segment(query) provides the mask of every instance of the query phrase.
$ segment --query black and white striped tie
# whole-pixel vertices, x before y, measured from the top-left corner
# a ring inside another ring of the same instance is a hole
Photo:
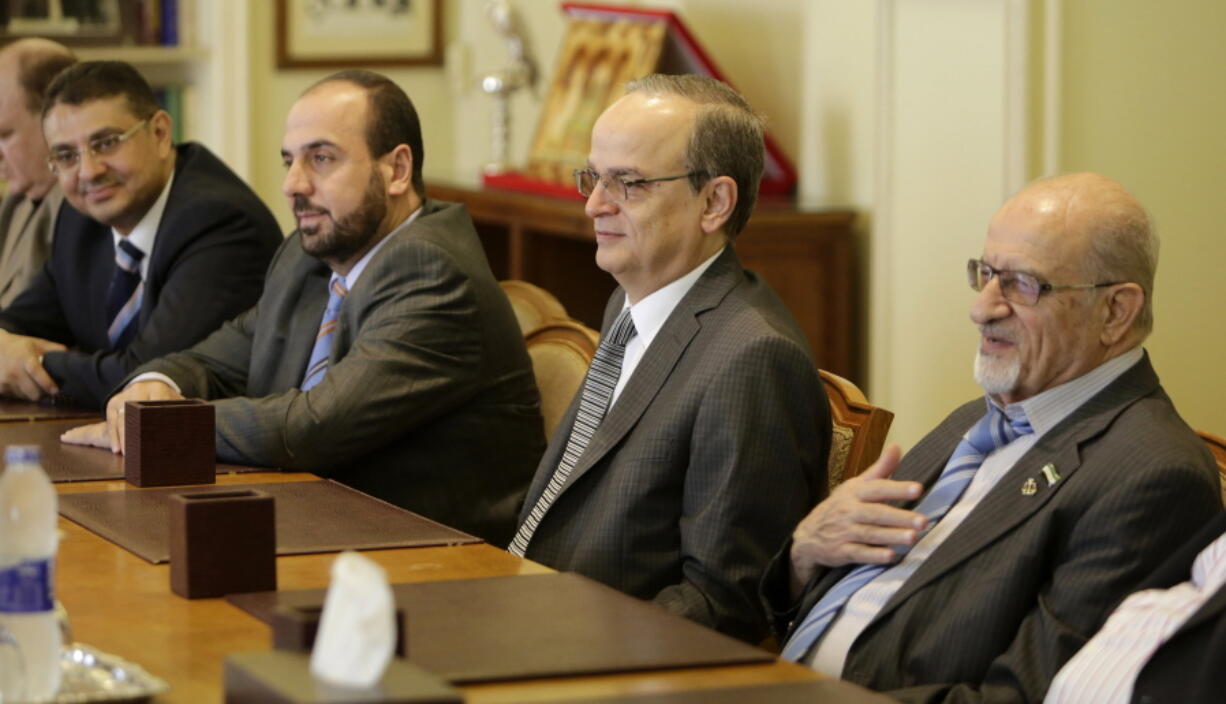
[[[555,499],[590,442],[607,411],[620,375],[626,345],[636,332],[629,308],[625,308],[615,321],[608,334],[601,340],[583,384],[579,409],[562,457],[547,486],[517,533],[508,549],[513,555],[524,556],[530,541],[541,520]]]

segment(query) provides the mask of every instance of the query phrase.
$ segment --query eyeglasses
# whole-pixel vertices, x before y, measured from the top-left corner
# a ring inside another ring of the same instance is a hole
[[[87,148],[91,156],[95,158],[110,156],[116,153],[121,145],[133,137],[149,121],[146,117],[121,134],[101,136],[90,141]],[[48,166],[53,173],[61,169],[68,170],[76,167],[80,160],[81,153],[75,149],[63,148],[53,152],[47,160]]]
[[[1042,294],[1050,291],[1080,289],[1094,289],[1115,285],[1122,282],[1110,282],[1064,285],[1055,285],[1041,282],[1033,275],[1022,272],[996,269],[979,259],[970,259],[967,263],[967,275],[970,286],[976,292],[982,291],[994,276],[998,279],[1002,295],[1011,302],[1029,306],[1035,305]]]
[[[615,202],[622,202],[633,201],[642,193],[644,185],[651,183],[669,181],[692,177],[700,174],[700,172],[692,172],[671,176],[648,178],[626,178],[622,176],[610,175],[602,175],[591,169],[575,169],[574,174],[577,188],[580,194],[589,198],[599,181]]]

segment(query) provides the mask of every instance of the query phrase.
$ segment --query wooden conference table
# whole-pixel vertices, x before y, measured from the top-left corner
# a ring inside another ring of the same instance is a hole
[[[69,614],[73,639],[138,664],[170,685],[170,690],[154,701],[183,703],[220,702],[223,697],[222,660],[227,653],[269,649],[269,627],[221,598],[188,600],[170,592],[169,565],[150,563],[61,516],[62,539],[57,564],[57,594]],[[769,663],[476,684],[460,687],[468,702],[517,702],[569,700],[818,680],[812,669],[777,661]],[[486,544],[363,551],[385,568],[392,583],[401,583],[550,573],[548,568]],[[326,588],[335,554],[278,556],[278,589]],[[218,475],[218,485],[320,481],[310,474],[258,472]],[[123,480],[56,483],[60,495],[84,492],[135,490]],[[39,422],[0,417],[4,430],[15,430],[13,423]]]

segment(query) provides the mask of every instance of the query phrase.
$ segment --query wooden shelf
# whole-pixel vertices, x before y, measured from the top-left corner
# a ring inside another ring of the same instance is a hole
[[[201,47],[165,46],[109,46],[101,47],[78,48],[74,50],[80,60],[85,61],[110,60],[127,62],[139,68],[182,65],[188,66],[207,61],[209,57],[209,51]]]
[[[857,265],[852,230],[853,212],[845,210],[799,210],[789,205],[763,202],[735,243],[742,264],[760,275],[787,304],[805,332],[819,367],[862,384],[858,371],[859,346]],[[606,301],[617,283],[595,265],[595,243],[590,219],[584,214],[582,202],[508,191],[437,184],[427,187],[430,197],[466,204],[474,221],[497,279],[521,279],[543,287],[556,295],[573,317],[598,330]]]

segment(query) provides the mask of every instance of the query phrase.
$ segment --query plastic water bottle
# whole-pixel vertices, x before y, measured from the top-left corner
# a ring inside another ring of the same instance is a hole
[[[0,477],[0,624],[15,637],[24,661],[27,698],[35,702],[54,698],[60,687],[62,638],[55,610],[54,590],[54,562],[58,543],[57,520],[57,495],[49,478],[41,466],[38,446],[7,446],[5,454],[6,469]]]

